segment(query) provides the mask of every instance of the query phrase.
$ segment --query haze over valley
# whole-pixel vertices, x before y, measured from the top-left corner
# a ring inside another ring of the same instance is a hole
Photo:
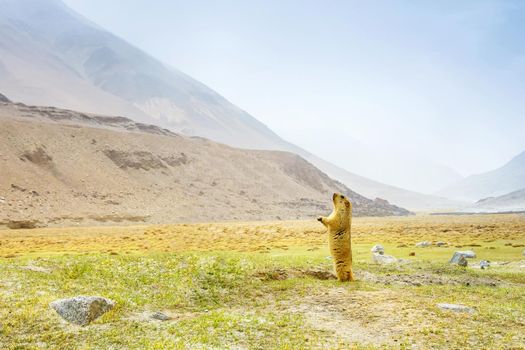
[[[188,136],[200,136],[236,147],[251,149],[281,150],[296,153],[334,179],[342,182],[349,188],[371,199],[380,198],[413,211],[457,210],[490,195],[482,192],[467,196],[453,190],[466,179],[451,168],[423,158],[416,152],[410,156],[413,145],[406,145],[403,163],[398,160],[399,149],[380,148],[380,142],[374,146],[372,140],[363,141],[354,139],[342,129],[334,127],[331,140],[319,138],[320,151],[326,158],[319,157],[281,138],[264,124],[211,89],[180,71],[158,60],[79,15],[60,1],[2,0],[3,10],[0,16],[1,28],[0,91],[12,100],[34,105],[66,108],[83,112],[127,117],[143,123],[157,125]],[[310,126],[303,123],[296,128],[299,134],[305,131],[312,139],[316,139],[315,133],[310,134],[311,129],[327,130],[331,125]],[[523,188],[522,181],[509,182],[505,189],[509,192]],[[403,184],[407,189],[391,185],[391,183]],[[416,164],[417,171],[411,168]]]

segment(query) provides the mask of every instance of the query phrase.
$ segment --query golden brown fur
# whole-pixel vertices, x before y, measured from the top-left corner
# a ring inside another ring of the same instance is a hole
[[[337,193],[333,193],[333,204],[334,208],[331,214],[327,217],[320,217],[316,219],[328,228],[329,238],[329,245],[334,264],[334,269],[339,281],[354,281],[352,270],[351,233],[352,205],[346,197]]]

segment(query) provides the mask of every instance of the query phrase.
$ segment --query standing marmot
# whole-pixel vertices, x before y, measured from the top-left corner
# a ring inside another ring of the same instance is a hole
[[[329,238],[329,245],[334,264],[335,272],[339,281],[354,281],[352,270],[351,233],[352,205],[346,197],[337,193],[333,193],[333,204],[334,208],[329,217],[319,217],[318,220],[328,228]]]

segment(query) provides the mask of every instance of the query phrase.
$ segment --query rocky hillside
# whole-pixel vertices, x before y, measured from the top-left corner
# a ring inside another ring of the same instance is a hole
[[[370,198],[385,198],[398,205],[416,210],[430,210],[457,207],[457,203],[433,196],[425,195],[386,185],[360,176],[329,163],[282,139],[266,126],[248,113],[228,101],[218,93],[180,71],[169,67],[158,60],[91,22],[69,8],[61,0],[0,0],[0,91],[5,93],[13,100],[35,105],[50,105],[87,112],[109,115],[124,115],[141,122],[157,125],[185,135],[205,137],[234,147],[288,151],[295,153],[306,159],[331,177],[337,179],[358,192]]]
[[[12,227],[36,225],[89,224],[123,222],[145,222],[150,223],[198,221],[288,219],[311,218],[331,210],[331,193],[336,191],[347,194],[355,204],[355,215],[408,215],[407,211],[382,200],[370,200],[352,191],[342,184],[333,180],[299,156],[282,151],[261,151],[237,149],[201,138],[181,136],[159,127],[138,123],[126,118],[93,115],[50,107],[37,107],[0,101],[0,209],[0,222]]]

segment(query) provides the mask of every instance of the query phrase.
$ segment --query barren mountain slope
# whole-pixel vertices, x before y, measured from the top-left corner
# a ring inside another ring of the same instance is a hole
[[[457,203],[440,198],[421,194],[386,185],[354,174],[329,163],[282,139],[265,125],[202,83],[173,68],[168,66],[77,14],[59,0],[0,0],[0,91],[4,92],[13,100],[35,105],[50,105],[87,112],[111,115],[124,115],[139,121],[161,126],[177,132],[204,137],[236,147],[289,151],[300,155],[329,175],[365,196],[385,198],[391,202],[415,210],[457,207]]]
[[[485,198],[502,196],[514,191],[517,191],[525,187],[525,151],[516,156],[500,168],[484,173],[467,177],[460,181],[438,192],[440,194],[448,197],[476,201]]]
[[[343,185],[331,179],[299,156],[286,152],[241,150],[200,138],[184,137],[154,126],[136,123],[126,118],[97,116],[49,107],[33,107],[20,104],[0,103],[0,221],[6,222],[37,220],[45,224],[62,224],[77,221],[82,223],[126,221],[167,222],[219,220],[242,220],[313,218],[331,210],[331,193],[335,191],[346,193],[354,201],[355,215],[406,215],[406,211],[380,200],[371,201],[351,191]]]
[[[521,189],[501,196],[495,197],[491,197],[480,200],[474,205],[465,211],[480,212],[491,212],[514,211],[525,211],[525,189]]]

